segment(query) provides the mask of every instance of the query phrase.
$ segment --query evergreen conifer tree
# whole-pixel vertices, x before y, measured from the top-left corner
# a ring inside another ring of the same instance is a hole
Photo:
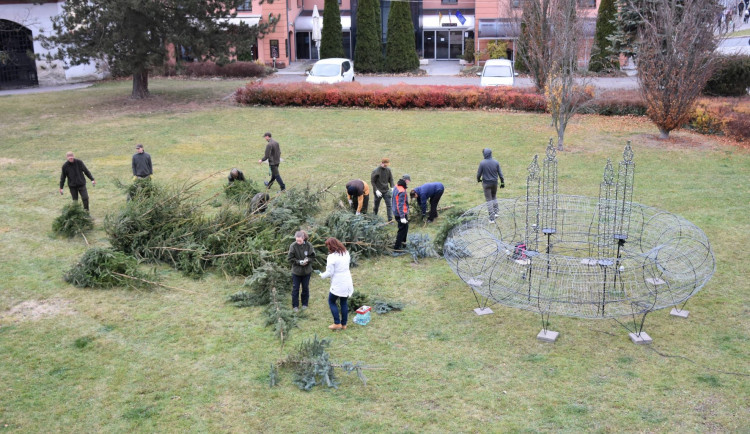
[[[325,0],[323,15],[323,25],[321,38],[320,55],[321,59],[330,58],[341,58],[345,57],[343,46],[341,19],[338,0]]]
[[[411,17],[410,7],[408,2],[399,1],[390,3],[392,4],[388,22],[388,34],[386,50],[386,70],[393,72],[403,72],[416,69],[419,65],[419,60],[415,45],[414,29]]]
[[[382,53],[382,40],[380,6],[380,0],[360,0],[357,12],[357,20],[356,43],[354,54],[354,62],[355,70],[359,72],[378,72],[382,70],[384,61]]]
[[[613,53],[621,53],[629,57],[635,56],[637,51],[637,36],[638,30],[643,21],[639,12],[639,8],[645,7],[645,2],[650,0],[616,0],[616,14],[614,18],[615,29],[613,33],[609,38]]]
[[[617,11],[615,5],[615,0],[602,0],[599,7],[593,46],[589,66],[589,70],[597,72],[604,70],[609,70],[615,68],[614,56],[618,54],[613,52],[612,45],[610,38],[615,32],[616,28],[615,18]]]

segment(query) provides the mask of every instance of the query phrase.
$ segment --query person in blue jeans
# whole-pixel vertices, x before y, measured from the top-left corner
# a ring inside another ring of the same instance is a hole
[[[320,274],[321,279],[331,277],[331,285],[328,300],[329,305],[334,321],[328,328],[332,330],[344,330],[347,328],[348,316],[348,298],[353,294],[353,284],[351,274],[349,270],[350,260],[350,256],[346,248],[340,241],[332,237],[327,239],[325,243],[329,251],[327,259],[326,271]]]
[[[288,254],[288,259],[291,264],[293,285],[292,294],[292,305],[295,312],[299,311],[300,299],[300,286],[302,286],[301,301],[303,310],[308,309],[309,295],[309,283],[312,271],[312,263],[315,253],[313,246],[307,240],[308,236],[305,231],[297,231],[295,234],[295,242],[291,244]]]
[[[433,182],[424,184],[411,190],[410,195],[411,199],[417,199],[421,210],[421,214],[423,218],[427,217],[427,223],[431,223],[437,218],[438,214],[437,210],[438,204],[444,192],[444,187],[442,183],[438,182]],[[429,215],[427,215],[427,202],[429,199],[430,207]]]

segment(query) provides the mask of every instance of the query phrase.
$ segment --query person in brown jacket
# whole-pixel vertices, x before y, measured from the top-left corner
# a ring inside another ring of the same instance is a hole
[[[369,198],[370,188],[364,181],[357,179],[349,181],[346,185],[346,188],[348,200],[353,212],[358,215],[367,213]]]
[[[267,144],[264,157],[258,161],[259,164],[267,160],[271,171],[271,177],[270,181],[264,181],[264,185],[268,188],[272,185],[274,181],[278,181],[281,191],[285,191],[285,185],[279,173],[278,169],[281,159],[280,157],[281,153],[279,143],[272,138],[271,132],[267,132],[263,135],[267,142]]]

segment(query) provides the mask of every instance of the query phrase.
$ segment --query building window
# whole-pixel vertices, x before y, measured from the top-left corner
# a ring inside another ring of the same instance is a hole
[[[270,47],[270,54],[273,59],[279,58],[279,41],[277,40],[271,40],[269,41]]]
[[[444,4],[457,4],[458,2],[458,0],[441,0],[441,3]]]
[[[581,8],[595,8],[596,6],[596,0],[578,0],[578,7]]]
[[[237,11],[252,11],[252,0],[247,0],[245,1],[237,7]]]

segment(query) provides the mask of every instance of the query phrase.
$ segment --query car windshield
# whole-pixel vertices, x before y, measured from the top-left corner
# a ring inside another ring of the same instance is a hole
[[[340,75],[340,68],[341,68],[339,64],[323,64],[317,63],[319,64],[315,64],[310,73],[311,75],[325,77],[332,77]]]
[[[510,66],[500,65],[495,66],[486,66],[483,73],[483,76],[488,77],[511,77],[512,75]]]

